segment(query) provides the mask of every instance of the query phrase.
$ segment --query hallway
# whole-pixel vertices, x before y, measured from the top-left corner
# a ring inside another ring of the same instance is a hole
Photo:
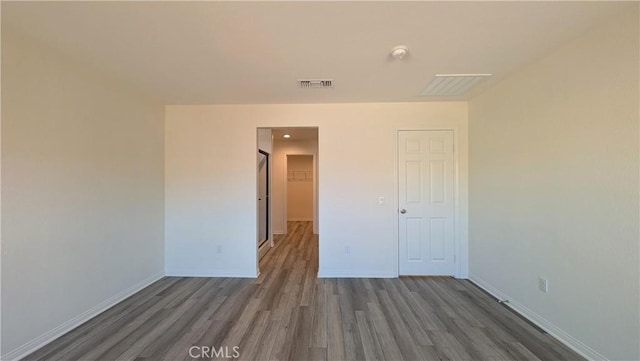
[[[467,281],[436,277],[405,277],[397,279],[317,279],[318,257],[318,237],[311,232],[311,222],[289,222],[287,235],[275,237],[276,244],[260,262],[262,274],[256,279],[220,278],[164,278],[29,356],[24,360],[175,360],[208,359],[205,347],[216,349],[223,356],[232,356],[236,345],[241,360],[577,360],[581,358],[549,336],[512,313]]]

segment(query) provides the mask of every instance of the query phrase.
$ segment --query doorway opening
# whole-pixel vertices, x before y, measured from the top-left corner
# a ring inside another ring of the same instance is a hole
[[[258,213],[257,230],[258,245],[257,249],[258,269],[262,258],[281,241],[288,240],[292,237],[291,233],[304,229],[309,232],[307,238],[314,237],[318,234],[318,128],[314,127],[258,128],[257,209]],[[309,247],[317,247],[317,242],[310,243]],[[261,173],[260,162],[264,165],[264,173]],[[259,152],[264,151],[267,155]]]
[[[287,175],[286,186],[286,216],[287,222],[313,222],[314,196],[314,166],[315,158],[313,154],[306,155],[300,154],[286,154],[286,171]]]

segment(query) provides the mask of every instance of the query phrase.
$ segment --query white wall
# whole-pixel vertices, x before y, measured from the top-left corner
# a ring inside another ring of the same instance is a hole
[[[592,31],[470,101],[470,278],[500,297],[510,299],[510,304],[589,357],[623,360],[638,360],[640,335],[639,268],[639,78],[638,14],[637,10]],[[537,289],[539,275],[549,280],[549,292],[545,294]]]
[[[271,129],[257,129],[257,145],[258,149],[262,150],[268,153],[273,153],[273,137]]]
[[[286,191],[287,181],[286,170],[287,154],[309,154],[318,155],[318,139],[292,140],[275,139],[274,142],[274,158],[273,193],[274,209],[273,207],[274,232],[278,234],[284,234],[287,230],[286,207],[287,206]],[[316,200],[315,219],[313,232],[318,233],[318,225],[319,204]]]
[[[313,179],[314,173],[313,168],[313,155],[287,155],[287,162],[287,221],[313,221],[313,211],[314,205],[313,200],[314,196],[313,191]]]
[[[463,102],[438,103],[405,103],[268,105],[166,106],[166,158],[165,168],[166,272],[171,275],[228,275],[252,277],[256,276],[255,247],[256,218],[255,205],[256,174],[255,159],[256,127],[294,127],[319,126],[319,164],[320,276],[390,277],[397,275],[395,178],[396,130],[402,128],[454,127],[458,128],[460,160],[462,244],[466,238],[467,105]],[[377,204],[379,195],[388,200],[382,207]],[[345,254],[347,244],[352,252]],[[462,264],[467,264],[465,254]]]
[[[2,251],[2,245],[1,216],[1,205],[0,208],[0,360],[3,354],[2,349],[2,306],[2,289],[1,285],[2,275],[2,265],[1,261],[3,252]],[[0,89],[0,205],[2,204],[1,197],[1,178],[2,180],[1,173],[1,157],[1,138],[2,130],[1,132],[2,116],[2,109],[1,102],[2,96],[2,92]],[[0,40],[2,37],[2,4],[0,1]],[[0,69],[0,85],[2,82],[2,72]],[[2,56],[1,45],[0,48],[0,60]]]
[[[31,351],[163,275],[163,158],[164,106],[138,96],[128,89],[110,80],[4,28],[2,34],[2,212],[2,341],[3,359],[9,360]]]

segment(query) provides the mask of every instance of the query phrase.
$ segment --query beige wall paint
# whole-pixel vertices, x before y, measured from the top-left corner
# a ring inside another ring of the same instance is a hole
[[[287,229],[286,208],[286,193],[287,182],[286,169],[286,160],[287,154],[318,154],[318,139],[294,140],[288,140],[276,139],[274,142],[274,154],[273,193],[274,209],[273,207],[274,233],[281,234],[285,234]],[[314,232],[318,233],[318,202],[316,202]]]
[[[636,4],[635,11],[593,30],[470,101],[470,277],[499,296],[510,300],[510,304],[590,357],[620,360],[640,359],[639,342],[639,163],[639,78],[638,13]],[[537,290],[538,276],[549,280],[549,292],[545,294]]]
[[[314,196],[313,191],[313,179],[314,175],[313,166],[313,155],[287,155],[287,221],[313,221],[313,209],[314,205],[313,200]],[[292,174],[289,172],[295,172]]]
[[[13,359],[43,344],[119,300],[163,275],[163,158],[164,106],[147,99],[75,62],[3,28],[2,35],[2,276],[2,341],[3,359]]]
[[[460,243],[466,246],[467,178],[467,107],[464,102],[437,103],[383,103],[351,104],[166,106],[165,208],[166,220],[166,272],[170,275],[229,275],[251,277],[256,275],[255,225],[256,221],[255,203],[256,175],[255,159],[256,127],[319,127],[318,163],[319,189],[320,276],[390,277],[397,275],[396,204],[396,129],[441,128],[455,128],[459,143],[460,165]],[[377,205],[380,195],[388,201],[382,206]],[[461,265],[466,264],[466,252],[462,253]],[[350,247],[351,253],[344,252],[346,245]]]

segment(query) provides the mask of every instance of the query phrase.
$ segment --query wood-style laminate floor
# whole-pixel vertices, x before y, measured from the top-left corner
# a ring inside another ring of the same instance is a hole
[[[261,276],[255,279],[215,278],[187,278],[165,277],[29,356],[24,360],[193,360],[188,351],[199,359],[210,359],[215,353],[199,346],[213,347],[219,356],[238,356],[243,360],[582,360],[579,356],[545,333],[534,327],[499,304],[468,281],[439,277],[404,277],[397,279],[318,279],[318,237],[313,235],[310,222],[290,222],[287,236],[276,238],[276,245],[261,261]]]

